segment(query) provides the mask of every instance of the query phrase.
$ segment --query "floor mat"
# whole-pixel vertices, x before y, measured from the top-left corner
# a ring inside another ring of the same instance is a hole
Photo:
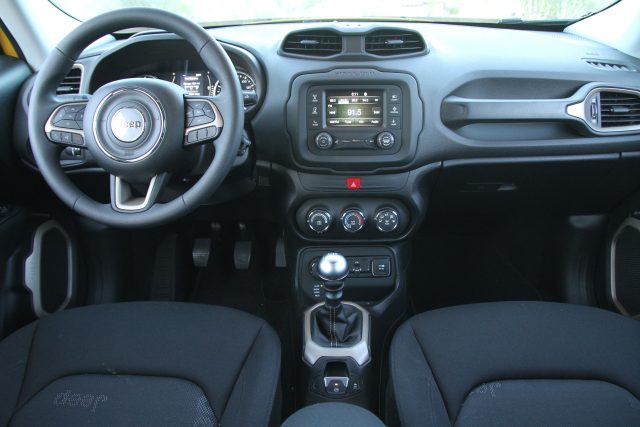
[[[265,319],[279,335],[282,351],[282,373],[283,407],[282,420],[295,411],[295,372],[297,364],[293,359],[295,352],[293,346],[293,303],[290,297],[290,279],[286,269],[273,267],[273,241],[259,241],[253,243],[252,258],[248,270],[235,270],[233,262],[233,244],[218,243],[211,256],[209,265],[198,272],[195,285],[190,300],[194,302],[229,307],[244,311]]]
[[[516,228],[506,225],[498,225],[494,227],[442,227],[429,229],[414,240],[413,259],[410,278],[410,291],[412,308],[415,313],[448,306],[484,302],[512,300],[545,300],[550,298],[544,294],[546,232],[532,228]]]

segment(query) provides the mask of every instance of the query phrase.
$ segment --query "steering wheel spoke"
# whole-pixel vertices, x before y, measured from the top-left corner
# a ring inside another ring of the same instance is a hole
[[[221,98],[216,96],[211,97],[201,96],[185,96],[185,128],[183,144],[186,147],[211,142],[218,138],[223,128],[223,119],[218,106]]]
[[[51,108],[52,112],[45,125],[45,132],[49,141],[59,145],[83,148],[86,148],[84,133],[84,113],[89,97],[85,95],[69,95],[56,97]]]
[[[110,177],[110,182],[111,206],[115,211],[127,213],[134,213],[146,211],[156,204],[158,198],[166,186],[170,178],[170,173],[162,173],[152,177],[147,183],[140,183],[134,184],[125,178],[112,175]]]

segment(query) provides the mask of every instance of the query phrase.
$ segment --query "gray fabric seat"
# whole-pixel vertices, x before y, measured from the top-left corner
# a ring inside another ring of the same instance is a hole
[[[390,356],[389,423],[405,426],[513,426],[567,426],[640,425],[640,324],[636,321],[608,311],[575,305],[533,302],[502,302],[453,307],[424,313],[411,318],[399,328],[393,339]]]
[[[92,306],[69,310],[42,319],[14,333],[0,343],[0,425],[23,426],[117,425],[156,426],[164,425],[179,426],[261,426],[274,425],[278,423],[280,351],[277,335],[264,321],[246,313],[227,308],[181,303],[138,302]]]

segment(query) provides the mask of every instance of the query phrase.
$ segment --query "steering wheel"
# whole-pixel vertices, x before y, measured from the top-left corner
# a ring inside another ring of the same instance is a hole
[[[47,183],[60,199],[79,214],[108,225],[126,228],[149,227],[172,221],[192,211],[213,195],[229,172],[240,146],[244,120],[242,94],[234,66],[220,44],[199,25],[175,14],[151,8],[127,8],[104,14],[83,23],[65,37],[46,59],[34,82],[28,111],[29,135],[33,154],[40,171]],[[115,81],[102,86],[91,95],[56,95],[56,89],[72,67],[82,51],[91,43],[106,34],[134,27],[155,28],[178,34],[193,46],[208,69],[215,73],[224,90],[217,96],[190,96],[179,86],[163,80],[135,78]],[[69,179],[60,166],[60,152],[68,146],[88,149],[98,165],[110,174],[111,204],[100,203],[84,193]],[[215,152],[212,162],[197,182],[182,195],[166,203],[159,202],[158,197],[172,175],[188,164],[200,144],[213,144]],[[147,187],[146,192],[134,193],[134,185]]]

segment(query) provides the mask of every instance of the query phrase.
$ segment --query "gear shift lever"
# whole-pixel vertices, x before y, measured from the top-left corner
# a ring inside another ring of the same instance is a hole
[[[348,274],[348,263],[345,257],[337,253],[328,253],[321,258],[318,264],[318,274],[321,279],[325,281],[324,285],[325,291],[325,303],[326,307],[337,307],[341,305],[344,285],[344,280]]]
[[[311,323],[311,335],[315,343],[324,347],[349,347],[360,341],[362,325],[362,312],[353,305],[348,303],[342,304],[344,281],[349,272],[348,263],[343,255],[336,253],[327,253],[320,260],[317,268],[318,276],[324,281],[325,297],[325,303],[314,311]]]

